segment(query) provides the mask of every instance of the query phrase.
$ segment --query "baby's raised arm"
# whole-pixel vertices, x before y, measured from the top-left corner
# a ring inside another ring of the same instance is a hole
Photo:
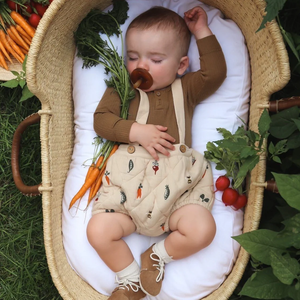
[[[208,25],[206,12],[199,6],[197,6],[193,8],[184,13],[184,19],[189,29],[196,39],[200,39],[208,36],[213,34],[209,28]]]

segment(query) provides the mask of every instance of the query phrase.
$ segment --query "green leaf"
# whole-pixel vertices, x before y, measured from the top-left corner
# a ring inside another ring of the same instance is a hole
[[[256,275],[248,280],[244,286],[239,294],[243,296],[248,296],[252,298],[261,299],[281,299],[285,298],[288,294],[288,287],[279,281],[277,277],[272,273],[272,268],[266,268],[262,270],[255,273]]]
[[[222,134],[223,138],[228,139],[233,137],[232,133],[226,129],[224,128],[217,128],[217,131]]]
[[[271,120],[271,119],[267,110],[265,108],[259,120],[258,125],[258,129],[261,136],[264,136],[269,129],[270,128]]]
[[[284,139],[290,136],[297,128],[295,124],[291,119],[286,119],[282,118],[280,119],[276,119],[278,120],[272,122],[272,125],[269,130],[271,135],[279,139]]]
[[[276,156],[272,156],[272,160],[277,163],[281,164],[282,163],[281,159],[277,156],[275,155]]]
[[[278,238],[282,239],[285,243],[287,248],[290,247],[294,247],[298,249],[300,249],[300,214],[296,214],[296,215],[287,220],[286,220],[282,222],[285,226],[283,230],[278,233]]]
[[[234,141],[227,139],[220,140],[215,142],[220,147],[228,149],[233,152],[241,152],[244,148],[248,146],[247,140],[240,138],[239,138],[235,141]]]
[[[34,96],[34,94],[29,91],[31,90],[29,90],[27,85],[25,85],[24,89],[22,91],[22,96],[20,100],[20,102],[24,101]]]
[[[292,119],[296,125],[299,131],[300,131],[300,119]]]
[[[252,148],[254,147],[246,146],[248,147],[244,147],[240,153],[240,157],[243,158],[248,158],[246,157],[257,155],[257,151],[254,149]]]
[[[286,144],[288,149],[295,149],[299,147],[300,147],[300,132],[294,132],[288,139]]]
[[[271,267],[273,268],[273,272],[276,277],[283,283],[289,285],[291,285],[296,278],[298,277],[298,273],[300,272],[300,266],[297,260],[293,258],[291,258],[289,254],[286,254],[282,255],[272,250],[270,251],[271,261]]]
[[[260,229],[255,231],[242,234],[243,235],[232,237],[238,242],[239,242],[242,247],[256,259],[260,261],[265,264],[269,265],[271,264],[270,251],[274,250],[275,252],[282,253],[286,248],[285,242],[278,239],[277,232],[265,229]]]
[[[16,76],[17,76],[18,78],[19,74],[17,71],[11,70],[11,73]]]
[[[21,86],[22,90],[26,84],[26,80],[25,79],[21,79],[20,81],[19,79],[19,85]]]
[[[258,30],[258,31],[262,29],[265,25],[266,23],[271,21],[277,16],[279,12],[283,7],[286,1],[287,0],[267,0],[267,5],[265,9],[265,10],[267,13],[264,17],[262,22]]]
[[[257,155],[253,155],[248,157],[243,161],[243,163],[240,168],[238,173],[237,178],[246,176],[248,172],[252,170],[256,165],[259,161],[259,156]]]
[[[300,191],[300,176],[298,173],[297,175],[279,174],[272,172],[274,173],[272,173],[274,177],[280,194],[286,201],[290,206],[295,208],[300,211],[300,203],[299,199]]]
[[[5,82],[0,85],[6,87],[11,88],[16,88],[19,84],[18,80],[16,79],[12,79],[10,80]]]

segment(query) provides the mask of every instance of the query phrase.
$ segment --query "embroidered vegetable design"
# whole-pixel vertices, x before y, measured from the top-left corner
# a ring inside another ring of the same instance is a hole
[[[110,213],[112,213],[116,211],[113,209],[105,209],[105,212]]]
[[[147,215],[147,216],[150,220],[152,217],[152,211],[149,211]]]
[[[192,156],[192,166],[195,164],[196,160],[194,156]]]
[[[167,200],[170,194],[170,192],[169,185],[167,185],[165,186],[164,199]]]
[[[203,179],[206,173],[206,172],[209,168],[208,164],[207,166],[206,164],[206,168],[203,174],[202,179]]]
[[[189,177],[191,176],[187,176],[187,180],[188,184],[191,184],[192,182],[191,178]]]
[[[127,199],[125,193],[122,191],[120,191],[121,196],[121,200],[120,203],[123,204],[125,203]]]
[[[134,168],[134,164],[132,160],[130,158],[128,168],[129,168],[128,173]]]
[[[153,164],[152,168],[154,171],[156,176],[156,173],[159,169],[159,164],[156,160],[151,164]]]
[[[202,202],[209,202],[209,198],[205,198],[205,195],[203,194],[201,194],[200,197],[202,200]]]
[[[108,176],[108,175],[111,173],[106,170],[104,176],[105,174],[105,178],[108,185],[110,184],[110,180]]]
[[[140,182],[137,192],[137,199],[140,198],[141,198],[142,193],[142,189],[143,187],[141,183]]]
[[[161,228],[164,232],[165,230],[165,226],[164,228],[165,223],[164,223],[160,225]]]

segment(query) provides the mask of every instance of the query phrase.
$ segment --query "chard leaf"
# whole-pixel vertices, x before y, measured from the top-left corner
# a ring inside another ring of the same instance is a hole
[[[289,287],[280,282],[276,276],[275,277],[272,271],[272,268],[267,268],[255,273],[257,275],[250,278],[243,287],[240,293],[240,295],[258,299],[282,299],[287,297],[288,293]]]
[[[289,254],[286,254],[282,255],[272,250],[270,251],[271,263],[271,267],[273,268],[273,272],[276,277],[283,283],[287,285],[291,285],[296,278],[297,278],[300,271],[300,266],[297,260],[293,258],[291,258]]]
[[[295,208],[300,211],[300,203],[299,199],[300,191],[300,186],[299,184],[300,180],[300,176],[298,173],[297,175],[279,174],[272,172],[274,173],[272,173],[274,177],[280,194],[286,201],[291,207]]]
[[[271,264],[270,251],[272,250],[278,253],[282,253],[287,250],[284,241],[278,239],[278,233],[270,230],[264,229],[261,229],[254,231],[242,234],[243,235],[233,237],[242,247],[256,259],[260,261],[265,264],[269,265]]]

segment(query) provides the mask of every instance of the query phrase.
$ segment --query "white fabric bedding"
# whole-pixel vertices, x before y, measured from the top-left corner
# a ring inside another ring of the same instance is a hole
[[[96,290],[105,295],[109,295],[116,285],[114,273],[104,264],[87,241],[86,234],[86,227],[91,214],[91,204],[86,210],[87,195],[81,200],[80,205],[68,211],[69,202],[82,184],[87,170],[82,164],[92,158],[94,148],[93,139],[96,135],[93,129],[93,113],[106,88],[104,71],[102,66],[82,70],[82,62],[80,58],[74,57],[73,86],[75,132],[75,144],[72,160],[65,185],[65,190],[63,202],[63,240],[67,258],[73,269]],[[128,0],[130,7],[129,18],[121,28],[124,33],[128,25],[133,18],[145,10],[155,5],[167,7],[177,12],[182,16],[184,12],[196,5],[200,5],[206,10],[210,28],[217,37],[223,49],[227,64],[227,78],[217,92],[198,105],[195,111],[192,129],[193,147],[203,153],[206,149],[206,143],[222,138],[216,130],[219,126],[234,132],[241,123],[240,117],[247,123],[250,82],[249,60],[244,38],[240,30],[233,21],[226,19],[218,9],[203,4],[196,0]],[[215,193],[216,198],[212,213],[217,223],[217,234],[212,244],[200,252],[182,260],[175,261],[167,265],[161,293],[155,297],[148,296],[144,299],[170,300],[174,299],[200,299],[219,287],[230,271],[236,259],[239,246],[231,237],[240,234],[243,226],[243,210],[236,211],[222,203],[220,191]],[[133,234],[125,239],[132,251],[136,260],[140,263],[140,254],[156,241],[161,240],[164,236],[153,238]],[[198,70],[199,66],[198,51],[192,38],[189,54],[190,60],[190,71]],[[213,165],[214,181],[225,172],[216,170]],[[114,44],[121,50],[120,40],[113,38]]]

